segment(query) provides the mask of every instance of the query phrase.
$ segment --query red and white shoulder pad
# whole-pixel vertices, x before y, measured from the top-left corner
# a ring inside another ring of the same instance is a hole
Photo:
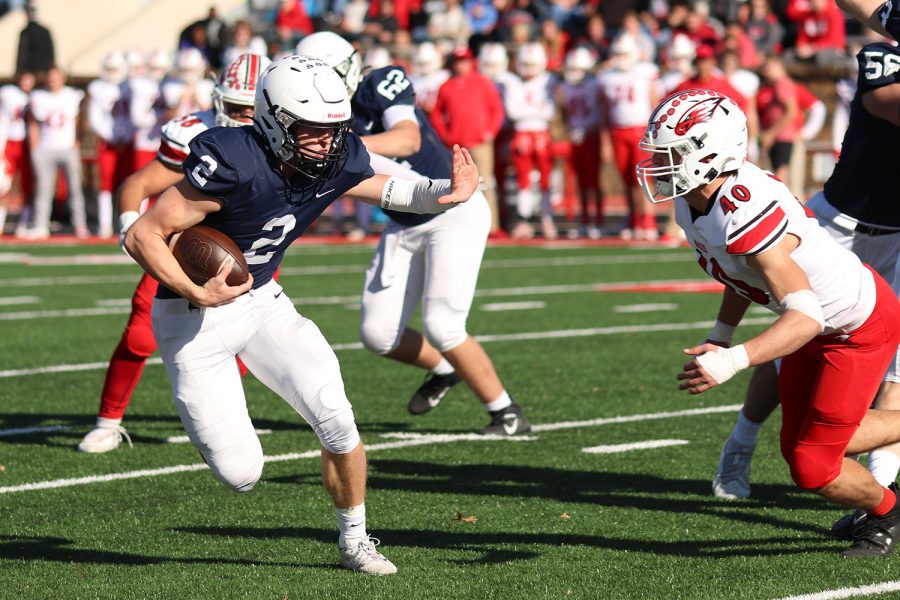
[[[788,216],[778,200],[773,199],[768,202],[760,199],[760,201],[745,204],[742,209],[732,212],[726,228],[726,250],[728,254],[737,255],[751,255],[758,254],[775,245],[785,236],[788,228]],[[742,186],[735,186],[740,194]]]
[[[162,126],[160,147],[157,156],[159,160],[168,166],[179,169],[184,161],[190,153],[189,146],[190,141],[199,134],[215,126],[215,114],[213,109],[180,117],[169,121]]]

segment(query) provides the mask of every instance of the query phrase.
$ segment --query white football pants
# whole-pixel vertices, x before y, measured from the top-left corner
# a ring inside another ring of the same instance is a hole
[[[413,312],[421,301],[424,334],[430,343],[442,353],[451,350],[467,339],[466,322],[473,300],[479,271],[491,224],[490,208],[483,193],[477,191],[470,200],[420,225],[408,227],[390,221],[386,227],[366,274],[362,298],[360,335],[365,348],[379,354],[387,354],[396,348]]]
[[[821,226],[843,247],[855,253],[861,261],[869,265],[876,271],[891,285],[894,292],[900,297],[900,232],[873,236],[858,233],[848,228],[855,224],[852,218],[844,215],[827,201],[824,193],[820,191],[810,198],[806,204],[815,214]],[[897,353],[891,363],[885,376],[885,381],[900,382],[900,353]]]
[[[352,416],[352,409],[345,393],[337,357],[315,324],[298,313],[280,285],[273,281],[236,299],[233,303],[213,308],[191,308],[185,299],[155,299],[152,311],[153,329],[172,387],[175,403],[187,434],[218,479],[234,491],[250,491],[261,476],[263,461],[262,449],[249,416],[235,355],[239,355],[251,372],[264,384],[290,404],[313,428],[327,448],[326,440],[338,438],[336,453],[348,452],[358,445],[359,439]]]

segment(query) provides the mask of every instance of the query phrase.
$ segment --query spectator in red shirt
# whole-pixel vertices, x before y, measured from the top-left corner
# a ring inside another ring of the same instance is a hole
[[[735,101],[747,116],[748,137],[751,141],[755,139],[758,128],[758,122],[752,104],[717,71],[716,59],[714,49],[706,44],[697,48],[694,61],[695,75],[682,83],[673,91],[683,91],[691,89],[709,89],[726,95]]]
[[[298,39],[313,32],[313,24],[305,9],[301,0],[282,0],[276,14],[274,23],[280,43],[286,48],[293,48]]]
[[[434,107],[430,114],[430,120],[442,141],[448,146],[455,144],[468,148],[473,160],[487,183],[485,191],[492,213],[492,233],[499,229],[500,223],[497,202],[491,175],[494,171],[493,161],[494,157],[493,141],[502,126],[505,114],[500,96],[494,83],[475,69],[474,56],[468,47],[458,47],[451,54],[451,76],[439,89]]]
[[[846,58],[846,38],[844,13],[837,7],[835,0],[790,0],[786,9],[786,17],[796,24],[798,32],[795,47],[787,51],[786,56],[789,60],[814,60],[819,65],[843,64]]]
[[[798,110],[796,83],[789,77],[781,57],[773,55],[765,59],[760,72],[763,82],[756,97],[761,131],[760,136],[761,151],[768,153],[772,169],[776,176],[784,182],[788,182],[789,165],[793,149],[793,145],[802,128],[802,121],[797,121]],[[801,190],[792,190],[797,195]]]

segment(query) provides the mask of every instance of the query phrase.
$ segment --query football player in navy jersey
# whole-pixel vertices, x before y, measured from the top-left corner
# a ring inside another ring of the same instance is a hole
[[[366,275],[362,299],[361,338],[365,347],[373,352],[429,371],[423,384],[413,394],[407,406],[411,414],[421,415],[434,408],[454,384],[464,380],[490,414],[491,421],[480,431],[485,434],[511,435],[528,431],[532,428],[519,405],[513,401],[501,382],[487,353],[465,328],[492,219],[486,198],[479,191],[464,208],[440,215],[418,215],[386,210],[390,219]],[[376,172],[390,175],[447,178],[448,153],[422,110],[415,105],[415,92],[402,67],[388,66],[363,75],[358,54],[351,44],[332,32],[319,32],[302,39],[296,52],[319,57],[333,67],[345,82],[356,119],[354,128],[370,153],[394,159],[390,161],[375,157],[372,164]],[[408,327],[408,321],[421,301],[424,334]]]
[[[156,204],[127,230],[126,250],[160,283],[152,314],[154,333],[171,382],[177,408],[189,437],[217,478],[233,491],[248,492],[260,478],[264,455],[248,414],[235,357],[239,356],[256,377],[283,398],[312,426],[322,445],[322,478],[335,506],[340,534],[338,542],[341,566],[372,574],[394,574],[397,568],[375,549],[377,542],[366,533],[364,500],[365,496],[366,457],[344,389],[337,358],[315,324],[298,314],[292,303],[272,277],[287,247],[335,200],[346,193],[387,209],[415,212],[440,212],[467,200],[477,188],[478,172],[466,150],[454,147],[451,180],[422,180],[414,182],[373,174],[363,142],[349,130],[351,107],[343,82],[327,64],[311,57],[289,56],[272,63],[263,74],[256,91],[254,127],[208,129],[193,139],[183,167],[185,178],[162,195]],[[228,286],[225,281],[231,262],[224,262],[218,275],[199,287],[188,278],[167,247],[169,236],[201,222],[230,236],[242,250],[252,276],[241,286]]]

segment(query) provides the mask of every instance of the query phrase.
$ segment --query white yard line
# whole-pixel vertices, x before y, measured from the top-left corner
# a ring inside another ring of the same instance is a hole
[[[710,329],[714,324],[713,320],[689,323],[667,323],[647,325],[616,326],[580,329],[516,333],[512,334],[480,335],[474,338],[480,342],[487,343],[493,342],[556,339],[613,335],[623,333],[647,333],[671,331]],[[34,375],[104,369],[108,366],[108,362],[89,363],[58,365],[25,369],[0,370],[0,379]],[[363,348],[362,344],[358,342],[331,345],[334,351],[358,350]],[[774,317],[743,319],[742,325],[755,325],[771,323]],[[161,365],[161,358],[148,358],[147,365]]]
[[[629,254],[615,255],[591,255],[543,258],[507,259],[485,260],[482,264],[482,269],[502,269],[599,265],[691,262],[695,260],[693,253]],[[40,287],[74,285],[93,285],[113,283],[132,282],[136,284],[140,277],[140,271],[136,270],[129,273],[118,275],[94,275],[0,278],[0,289],[7,289],[11,287]],[[322,275],[356,273],[363,273],[369,265],[357,264],[348,265],[317,265],[283,268],[281,272],[283,276],[306,275]]]
[[[539,424],[533,425],[532,430],[535,433],[565,429],[579,428],[644,421],[681,417],[734,412],[740,409],[742,405],[738,404],[727,405],[683,410],[602,418],[586,420]]]
[[[660,280],[613,282],[586,284],[573,284],[482,289],[476,291],[475,297],[507,297],[578,293],[583,292],[588,293],[619,290],[644,285],[651,286],[705,284],[709,280],[685,279],[678,280]],[[96,307],[33,311],[0,312],[0,320],[24,320],[44,318],[64,318],[90,316],[110,316],[130,313],[131,299],[114,299],[98,300]],[[358,304],[360,298],[357,294],[344,296],[302,297],[293,299],[294,304],[299,306],[324,305],[339,305]]]
[[[879,595],[891,592],[900,591],[900,581],[894,580],[870,585],[851,588],[843,588],[802,595],[797,595],[782,598],[778,600],[834,600],[848,598]]]
[[[17,297],[0,297],[0,306],[14,305],[31,304],[39,303],[42,300],[38,297],[34,296],[19,296]]]
[[[29,435],[35,433],[51,432],[65,430],[69,429],[69,426],[65,425],[55,425],[51,426],[39,426],[23,428],[0,429],[0,437],[4,437],[22,435]]]
[[[612,445],[603,445],[583,448],[581,452],[592,454],[608,454],[626,452],[636,450],[651,449],[689,444],[689,440],[667,439],[660,440],[652,440],[640,442]]]
[[[540,301],[524,301],[520,302],[487,303],[480,306],[480,311],[491,312],[499,312],[519,310],[529,310],[542,309],[546,307],[546,302]]]
[[[0,487],[0,494],[53,489],[128,479],[167,475],[202,470],[208,468],[204,462],[200,464],[180,465],[151,469],[36,482],[4,487]],[[513,437],[493,435],[469,434],[422,434],[403,432],[382,434],[383,437],[396,440],[366,445],[367,454],[384,450],[468,441],[478,441],[529,442],[537,439],[532,436],[519,436]],[[741,405],[731,405],[726,407],[713,407],[668,413],[659,413],[576,422],[546,424],[534,428],[542,427],[541,431],[600,425],[610,423],[666,418],[658,415],[689,416],[727,412],[733,412],[739,409]],[[282,454],[264,457],[265,462],[280,462],[320,457],[320,450],[316,449],[303,452]]]
[[[672,303],[646,303],[644,304],[618,305],[613,307],[613,312],[618,313],[639,313],[650,312],[673,311],[678,309],[678,304]]]

